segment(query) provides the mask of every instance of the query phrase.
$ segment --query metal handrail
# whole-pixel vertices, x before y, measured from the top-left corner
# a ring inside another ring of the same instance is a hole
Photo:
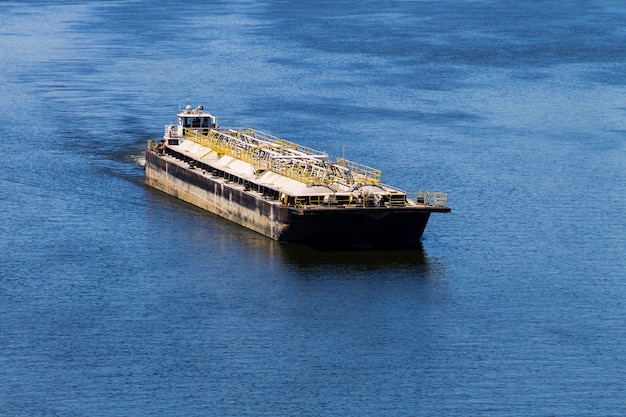
[[[447,207],[447,201],[448,197],[447,193],[441,192],[419,191],[416,193],[407,193],[410,195],[416,195],[415,201],[420,204],[429,205],[437,207]]]

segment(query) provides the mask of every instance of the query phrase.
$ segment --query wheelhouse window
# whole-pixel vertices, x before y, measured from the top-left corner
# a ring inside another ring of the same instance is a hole
[[[184,117],[180,116],[179,119],[179,124],[184,128],[205,128],[203,129],[215,128],[216,126],[215,118],[210,116],[208,117]]]

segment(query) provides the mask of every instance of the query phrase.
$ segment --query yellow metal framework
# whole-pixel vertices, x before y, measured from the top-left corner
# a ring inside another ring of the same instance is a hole
[[[223,155],[228,155],[252,164],[257,171],[272,171],[308,185],[337,183],[348,184],[380,184],[381,171],[340,158],[334,161],[330,161],[327,154],[250,128],[243,129],[208,129],[185,129],[184,135],[187,139],[211,149],[201,157],[206,157],[212,152]],[[375,206],[404,207],[410,205],[407,194],[412,195],[414,202],[428,206],[447,207],[447,194],[442,192],[420,191],[416,193],[407,193],[399,190],[395,191],[355,196],[350,193],[345,194],[339,193],[304,196],[290,196],[282,193],[280,199],[284,205],[292,205],[303,209],[312,206],[368,207],[368,201],[373,198]],[[148,140],[148,150],[152,147],[152,140]]]
[[[184,129],[186,138],[213,150],[218,154],[227,155],[253,164],[257,170],[270,170],[308,185],[337,183],[354,184],[380,184],[381,171],[340,158],[335,161],[330,161],[327,154],[250,128],[243,129],[210,130],[205,134],[193,129]]]

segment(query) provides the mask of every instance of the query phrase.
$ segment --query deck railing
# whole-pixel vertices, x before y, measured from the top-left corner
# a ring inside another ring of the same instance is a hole
[[[415,201],[419,204],[432,205],[438,207],[447,207],[447,193],[441,192],[419,191],[415,193],[408,193],[411,195],[416,195]]]

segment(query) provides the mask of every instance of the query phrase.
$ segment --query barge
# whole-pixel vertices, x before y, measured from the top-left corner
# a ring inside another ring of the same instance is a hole
[[[295,242],[326,248],[405,248],[418,246],[431,213],[450,212],[446,193],[421,191],[410,197],[405,191],[381,183],[381,171],[340,158],[331,160],[327,154],[250,128],[220,128],[216,116],[206,112],[202,105],[194,108],[188,105],[177,116],[177,123],[165,125],[163,138],[148,141],[145,168],[145,184],[278,241]]]

